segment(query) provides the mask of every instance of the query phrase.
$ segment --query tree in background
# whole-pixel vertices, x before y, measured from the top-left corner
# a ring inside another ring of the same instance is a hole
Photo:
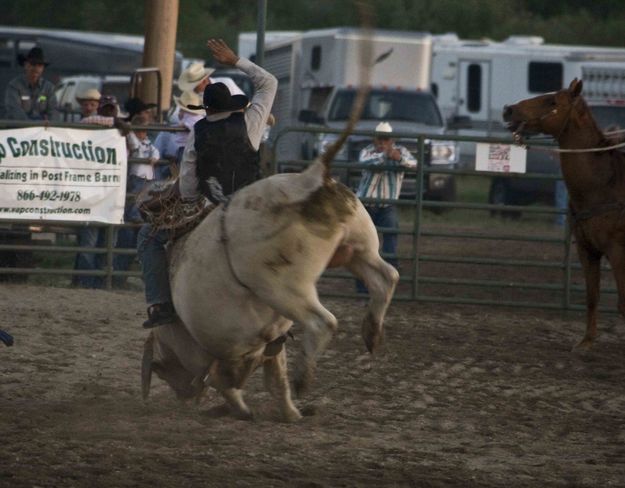
[[[592,2],[585,0],[435,0],[371,0],[376,14],[376,26],[380,28],[423,31],[435,33],[455,32],[462,38],[487,38],[501,40],[511,35],[539,35],[552,43],[624,46],[623,33],[625,29],[625,3],[621,0],[604,0]],[[2,22],[7,25],[143,34],[143,2],[129,0],[2,0]],[[187,57],[205,57],[204,40],[210,36],[221,37],[234,46],[239,32],[256,30],[256,0],[180,0],[180,10],[177,48]],[[300,30],[359,25],[352,0],[267,0],[268,7],[267,30]]]

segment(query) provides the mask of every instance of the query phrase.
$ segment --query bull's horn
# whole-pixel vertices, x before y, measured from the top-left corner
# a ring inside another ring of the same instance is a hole
[[[141,382],[142,396],[145,401],[148,397],[151,384],[153,354],[153,347],[154,337],[151,331],[144,344],[144,351],[142,359],[141,374]]]

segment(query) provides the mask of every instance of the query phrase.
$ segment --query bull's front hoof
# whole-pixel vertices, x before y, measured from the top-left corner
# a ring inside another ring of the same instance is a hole
[[[302,419],[302,415],[297,409],[293,409],[286,412],[283,412],[283,421],[289,423],[296,422]]]

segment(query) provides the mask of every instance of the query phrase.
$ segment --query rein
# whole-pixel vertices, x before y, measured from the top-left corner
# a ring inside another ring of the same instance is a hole
[[[535,150],[554,153],[584,153],[603,152],[625,147],[625,141],[623,142],[604,147],[600,147],[581,149],[572,149],[548,148],[530,145],[525,142],[522,135],[520,133],[527,122],[523,122],[519,128],[513,135],[514,140],[516,144]],[[557,141],[562,135],[570,122],[574,106],[578,103],[579,99],[578,97],[570,106],[565,120],[558,134],[554,139]],[[532,120],[540,122],[551,116],[558,114],[558,108],[555,108],[547,113]],[[624,131],[612,131],[618,133]]]
[[[587,220],[593,217],[597,216],[617,210],[625,211],[625,203],[621,202],[615,202],[617,203],[604,204],[594,207],[577,212],[575,212],[569,208],[572,219],[576,222]]]

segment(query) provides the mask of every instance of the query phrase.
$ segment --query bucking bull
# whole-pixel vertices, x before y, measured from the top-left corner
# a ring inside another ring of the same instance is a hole
[[[372,353],[383,339],[383,320],[399,277],[397,271],[380,257],[378,236],[372,220],[362,204],[348,188],[330,178],[331,160],[345,140],[357,116],[356,115],[338,142],[301,174],[278,174],[256,182],[234,193],[229,202],[215,209],[191,232],[174,243],[170,251],[170,275],[173,299],[181,324],[153,329],[145,344],[142,371],[142,387],[144,398],[148,396],[152,371],[169,384],[180,398],[198,398],[209,384],[222,394],[232,414],[240,418],[251,418],[251,413],[242,396],[242,389],[251,372],[263,364],[265,386],[277,401],[284,419],[292,421],[302,417],[292,400],[287,374],[286,353],[282,341],[294,322],[301,326],[302,350],[296,362],[294,383],[297,394],[307,389],[313,378],[316,360],[337,329],[337,319],[319,301],[315,283],[328,266],[344,266],[368,287],[369,299],[361,330],[366,347]]]
[[[299,420],[300,414],[291,399],[286,370],[286,351],[279,342],[295,321],[302,326],[303,351],[298,359],[294,383],[298,391],[305,390],[312,378],[316,358],[325,347],[337,328],[337,319],[319,301],[315,284],[328,265],[342,265],[365,283],[369,291],[369,302],[362,324],[362,336],[369,351],[373,352],[382,340],[384,316],[399,278],[397,271],[380,257],[377,232],[365,208],[350,190],[327,176],[329,162],[319,159],[301,174],[279,174],[259,181],[235,193],[229,203],[214,210],[192,231],[174,244],[170,257],[170,274],[174,303],[182,324],[154,329],[146,341],[143,363],[143,394],[148,396],[151,370],[169,384],[180,397],[187,398],[200,395],[207,379],[224,397],[236,416],[247,418],[252,414],[242,398],[242,387],[252,371],[263,363],[266,386],[279,402],[282,413],[287,420]]]

